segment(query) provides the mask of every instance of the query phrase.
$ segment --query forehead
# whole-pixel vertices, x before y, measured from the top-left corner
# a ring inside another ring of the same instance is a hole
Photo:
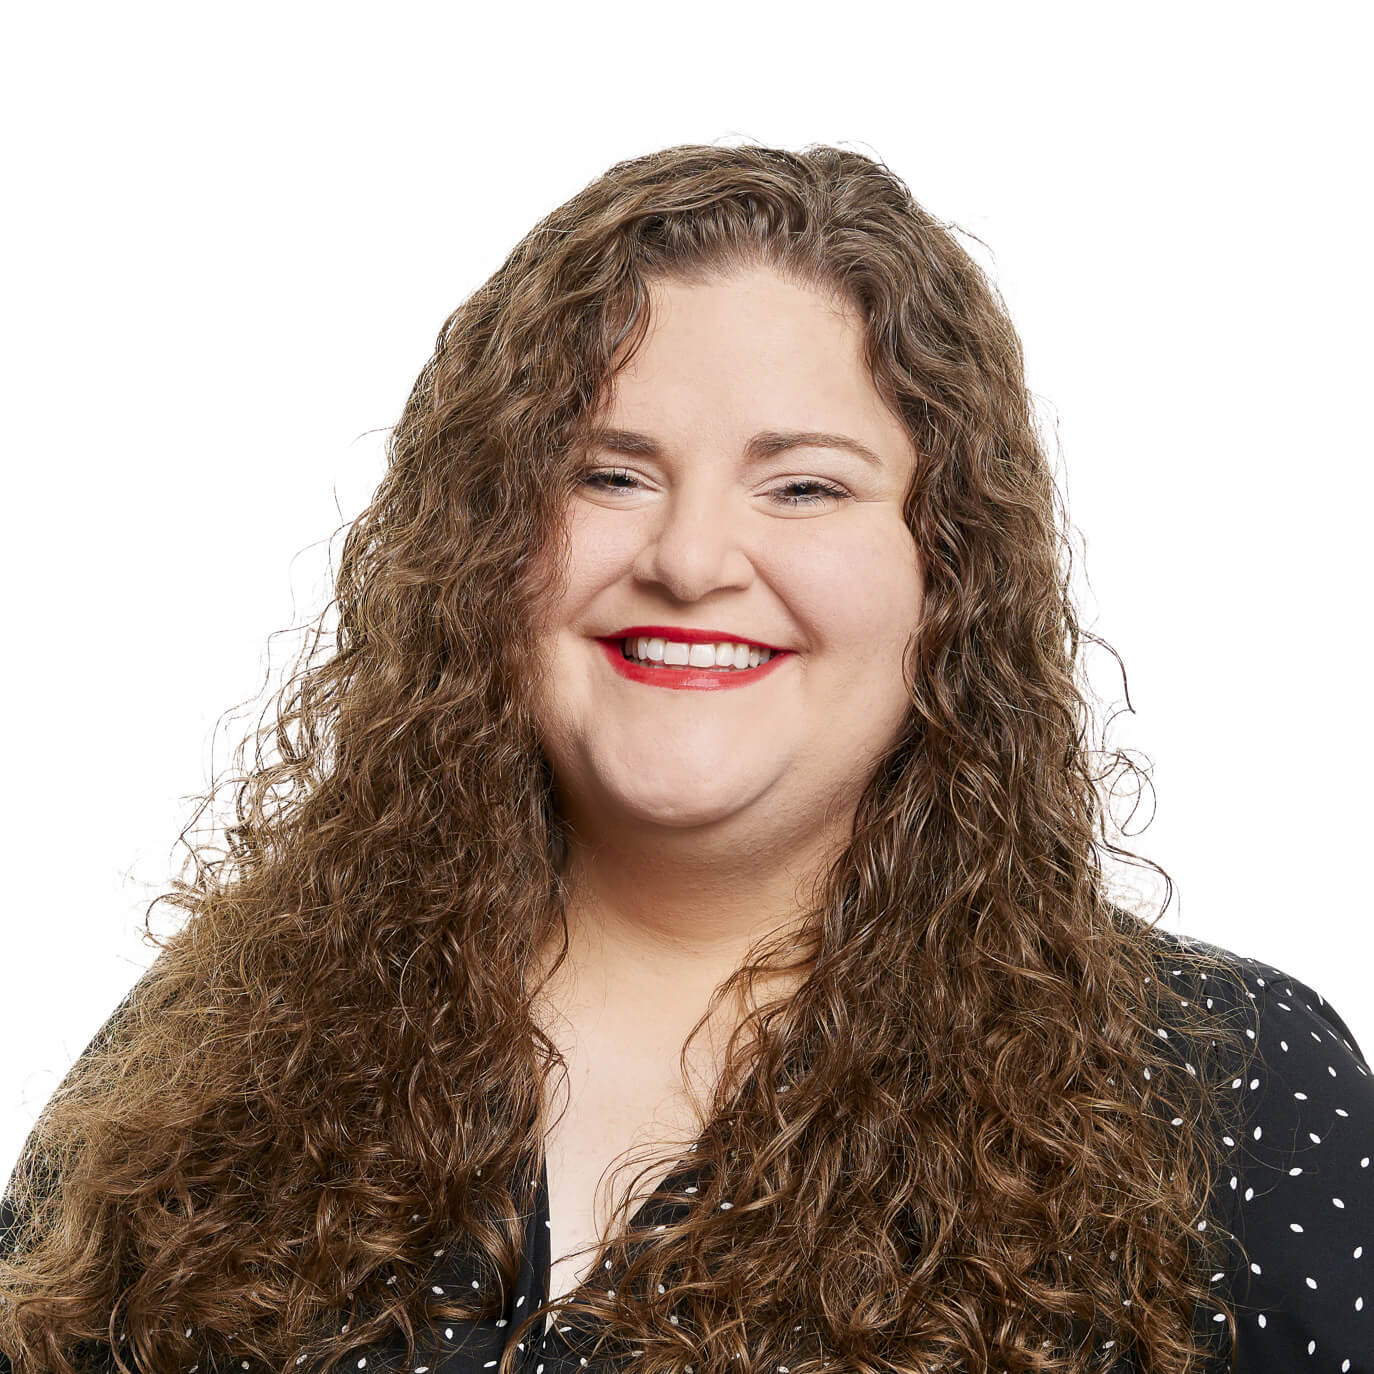
[[[698,346],[713,351],[721,347],[723,331],[748,337],[752,344],[767,343],[797,352],[814,351],[857,357],[863,350],[863,322],[856,308],[834,293],[792,280],[770,267],[760,266],[712,275],[700,280],[655,279],[648,284],[648,328],[641,354],[647,349],[686,351]]]
[[[674,448],[710,439],[738,448],[759,431],[810,431],[847,434],[896,468],[915,461],[906,428],[880,396],[866,363],[864,324],[856,309],[833,294],[796,283],[767,268],[750,269],[697,282],[660,280],[650,283],[648,323],[640,347],[614,378],[598,427],[641,431]]]

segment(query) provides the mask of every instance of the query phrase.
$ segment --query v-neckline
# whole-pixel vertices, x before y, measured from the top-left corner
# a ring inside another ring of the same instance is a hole
[[[546,1152],[541,1146],[539,1154],[538,1188],[535,1208],[532,1214],[533,1243],[532,1266],[533,1276],[538,1282],[538,1302],[549,1301],[552,1264],[551,1214]],[[688,1148],[685,1156],[677,1161],[650,1194],[644,1198],[629,1219],[627,1227],[632,1230],[642,1221],[651,1207],[662,1202],[663,1189],[684,1174],[696,1177],[691,1157],[695,1147],[694,1141]],[[552,1328],[552,1314],[546,1314],[540,1340],[547,1338]],[[587,1277],[577,1283],[573,1291],[586,1285]],[[527,1250],[531,1238],[527,1235]]]

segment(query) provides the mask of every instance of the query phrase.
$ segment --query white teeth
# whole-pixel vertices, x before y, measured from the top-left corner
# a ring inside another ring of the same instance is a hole
[[[772,651],[738,642],[704,643],[689,644],[656,637],[640,637],[622,641],[625,654],[636,660],[662,664],[666,666],[693,667],[734,671],[755,667],[772,657]]]

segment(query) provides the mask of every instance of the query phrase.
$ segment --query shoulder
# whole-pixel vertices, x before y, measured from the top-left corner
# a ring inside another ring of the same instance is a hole
[[[1242,1135],[1225,1139],[1231,1155],[1219,1182],[1223,1194],[1215,1213],[1242,1244],[1229,1285],[1238,1328],[1237,1373],[1319,1367],[1349,1371],[1374,1371],[1374,1252],[1367,1252],[1374,1213],[1374,1080],[1366,1057],[1339,1011],[1313,985],[1266,961],[1203,942],[1167,934],[1162,947],[1185,952],[1190,947],[1225,961],[1236,980],[1208,980],[1238,1017],[1254,1050],[1232,1085],[1243,1094]]]
[[[3,1193],[0,1197],[0,1251],[8,1254],[12,1250],[20,1219],[17,1202],[21,1173],[26,1188],[42,1191],[54,1185],[54,1180],[45,1162],[35,1148],[39,1135],[37,1122],[26,1139],[19,1156],[9,1172]],[[127,993],[94,1034],[66,1072],[53,1097],[66,1090],[81,1065],[110,1042],[147,978],[145,973]]]
[[[1341,1096],[1337,1083],[1352,1089],[1356,1103],[1374,1094],[1374,1078],[1362,1049],[1340,1012],[1316,988],[1291,973],[1266,961],[1191,937],[1156,930],[1151,933],[1160,946],[1160,978],[1181,996],[1197,997],[1207,1008],[1240,1025],[1256,1050],[1254,1068],[1260,1071],[1249,1092],[1246,1115],[1262,1127],[1264,1118],[1284,1119],[1318,1110],[1302,1104]],[[1207,956],[1206,972],[1200,973],[1187,956],[1193,950]]]
[[[34,1198],[60,1186],[60,1179],[38,1148],[39,1128],[37,1122],[30,1132],[12,1169],[0,1200],[0,1255],[12,1259],[26,1219],[25,1206]],[[116,1034],[139,994],[149,983],[149,973],[145,972],[138,979],[78,1054],[57,1088],[55,1096],[65,1090],[82,1064],[107,1046]],[[9,1355],[0,1349],[0,1374],[12,1374],[13,1366]],[[109,1358],[88,1368],[114,1368]],[[108,1347],[96,1342],[96,1348],[108,1351]]]

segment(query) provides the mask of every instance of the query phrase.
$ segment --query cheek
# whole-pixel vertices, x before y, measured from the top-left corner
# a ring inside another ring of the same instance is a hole
[[[817,648],[843,647],[865,660],[886,659],[901,652],[920,619],[923,583],[913,538],[904,526],[857,531],[853,539],[817,542],[789,562],[789,597],[799,617],[804,616]]]
[[[596,522],[594,510],[572,509],[568,516],[565,562],[553,575],[553,561],[562,554],[558,541],[549,541],[537,560],[540,574],[551,577],[551,591],[538,618],[538,633],[556,635],[558,629],[572,621],[599,589],[619,577],[634,555],[633,549],[625,546],[625,522]]]
[[[633,520],[605,518],[606,512],[584,505],[574,509],[568,525],[568,599],[575,603],[579,596],[617,579],[632,565],[637,551],[637,536]]]

